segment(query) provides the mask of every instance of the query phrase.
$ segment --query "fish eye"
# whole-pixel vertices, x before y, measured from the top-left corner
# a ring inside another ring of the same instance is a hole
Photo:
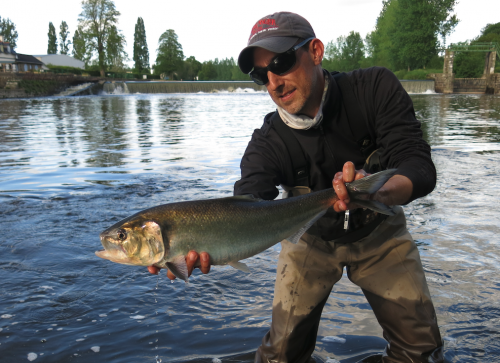
[[[121,241],[123,241],[127,238],[127,234],[126,231],[122,230],[118,230],[117,234],[117,238]]]

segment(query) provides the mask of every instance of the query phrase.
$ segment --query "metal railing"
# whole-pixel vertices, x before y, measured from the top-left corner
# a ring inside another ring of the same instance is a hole
[[[464,51],[471,52],[490,52],[494,51],[499,52],[500,48],[499,44],[495,42],[477,42],[479,43],[465,44],[451,44],[448,49],[448,50],[456,52]]]

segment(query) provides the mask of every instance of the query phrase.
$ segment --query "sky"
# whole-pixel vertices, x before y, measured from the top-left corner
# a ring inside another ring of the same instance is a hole
[[[133,36],[138,16],[144,20],[151,64],[155,60],[159,36],[168,29],[174,29],[186,57],[193,56],[201,62],[216,59],[232,58],[237,59],[239,53],[245,46],[252,27],[256,21],[266,15],[279,11],[290,11],[300,14],[310,22],[318,38],[326,44],[330,41],[348,35],[350,31],[358,31],[363,38],[374,29],[376,21],[382,7],[382,0],[348,0],[308,1],[300,0],[251,2],[219,0],[190,0],[186,1],[144,0],[137,1],[125,0],[114,0],[116,8],[120,13],[118,27],[126,38],[129,58],[133,57]],[[18,37],[16,52],[24,54],[39,55],[47,53],[49,21],[53,23],[58,34],[61,22],[66,21],[69,27],[71,40],[78,23],[78,17],[81,12],[81,0],[23,0],[21,1],[3,1],[0,10],[0,16],[11,20],[16,26]],[[500,0],[460,0],[454,10],[460,21],[455,30],[447,39],[447,44],[471,39],[477,36],[486,24],[500,22]]]

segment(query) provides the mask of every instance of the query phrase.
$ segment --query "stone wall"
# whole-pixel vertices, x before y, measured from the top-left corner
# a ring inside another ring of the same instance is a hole
[[[435,93],[458,93],[500,94],[500,74],[491,74],[487,77],[479,78],[454,78],[450,79],[451,76],[440,73],[435,74],[430,74],[429,78],[435,80]],[[452,85],[451,92],[449,88],[450,80]]]
[[[486,88],[486,94],[500,94],[500,74],[491,74],[488,80]]]
[[[477,93],[484,94],[486,91],[486,86],[487,82],[486,78],[455,78],[453,84],[453,93]]]

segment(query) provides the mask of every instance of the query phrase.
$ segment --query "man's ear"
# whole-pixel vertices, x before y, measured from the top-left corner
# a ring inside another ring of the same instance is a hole
[[[324,46],[320,39],[314,38],[311,42],[309,46],[309,49],[311,53],[312,57],[312,59],[315,65],[320,65],[323,59],[324,53]]]

